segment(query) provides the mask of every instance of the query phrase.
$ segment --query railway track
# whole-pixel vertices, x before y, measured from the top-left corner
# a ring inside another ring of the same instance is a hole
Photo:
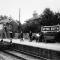
[[[21,53],[27,55],[27,56],[31,56],[38,60],[52,60],[47,58],[46,58],[39,56],[38,56],[34,54],[32,54],[28,52],[21,50],[20,51],[15,49],[14,51],[18,52],[16,53]]]
[[[15,54],[11,53],[8,51],[2,51],[2,52],[12,56],[18,59],[22,60],[26,60],[26,59]]]
[[[34,57],[24,54],[21,53],[17,51],[6,50],[4,51],[3,52],[13,56],[19,59],[24,60],[41,60],[43,59],[39,59],[35,57]]]

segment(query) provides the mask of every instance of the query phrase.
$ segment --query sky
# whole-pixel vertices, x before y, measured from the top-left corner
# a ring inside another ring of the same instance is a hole
[[[20,20],[23,25],[24,21],[25,21],[32,17],[33,12],[35,11],[39,14],[41,14],[44,10],[45,8],[49,8],[55,12],[59,12],[58,11],[60,12],[60,0],[0,0],[0,15],[5,15],[10,16],[14,19],[17,20],[19,20],[19,7],[20,9]]]

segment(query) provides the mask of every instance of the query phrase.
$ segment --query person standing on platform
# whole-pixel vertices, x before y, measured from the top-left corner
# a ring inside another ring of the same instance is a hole
[[[10,33],[10,43],[12,43],[13,34],[11,30]]]
[[[30,41],[32,41],[32,32],[30,31],[29,33]]]
[[[21,30],[21,35],[20,33],[21,36],[22,41],[23,39],[23,32]]]
[[[44,38],[44,37],[43,33],[40,33],[39,42],[43,42]]]

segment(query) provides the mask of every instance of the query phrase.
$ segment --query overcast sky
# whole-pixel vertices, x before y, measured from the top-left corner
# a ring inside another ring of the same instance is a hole
[[[45,8],[49,8],[55,12],[56,10],[56,12],[59,11],[60,13],[60,0],[0,0],[0,15],[3,14],[1,15],[5,15],[13,17],[13,18],[18,20],[19,18],[19,7],[20,9],[21,13],[20,11],[21,17],[21,23],[22,23],[26,20],[32,17],[33,11],[36,10],[38,14],[41,14]]]

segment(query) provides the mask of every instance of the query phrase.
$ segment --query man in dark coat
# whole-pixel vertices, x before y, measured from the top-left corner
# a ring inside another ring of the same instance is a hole
[[[22,30],[20,35],[22,40],[23,40],[23,33]]]
[[[43,33],[40,33],[39,40],[39,42],[42,42],[44,40],[44,36]]]
[[[32,41],[32,32],[30,31],[29,33],[30,41]]]

